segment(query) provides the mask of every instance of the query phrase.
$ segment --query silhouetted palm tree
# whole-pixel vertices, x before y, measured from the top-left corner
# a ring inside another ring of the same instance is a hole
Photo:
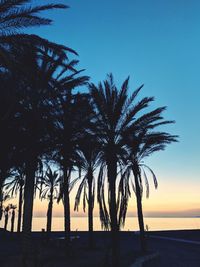
[[[130,192],[127,184],[123,184],[122,179],[119,185],[118,198],[116,195],[118,173],[120,178],[122,169],[124,165],[124,160],[128,152],[126,144],[127,140],[127,136],[134,136],[137,132],[142,130],[148,123],[148,127],[153,127],[153,123],[156,123],[160,119],[159,115],[163,111],[159,109],[144,114],[144,111],[154,99],[151,97],[145,97],[136,103],[136,97],[143,86],[140,87],[129,96],[128,95],[128,87],[129,79],[126,79],[119,90],[114,83],[112,74],[110,74],[107,80],[97,86],[93,84],[90,85],[90,89],[97,115],[98,126],[96,130],[96,134],[102,147],[102,159],[104,162],[101,167],[98,179],[98,201],[100,205],[100,217],[105,227],[111,226],[112,238],[112,247],[113,257],[112,255],[113,266],[117,266],[119,261],[119,242],[118,233],[120,225],[124,223],[126,213],[126,209]],[[107,172],[108,182],[108,200],[109,212],[106,207],[104,196],[104,184],[106,172]]]
[[[91,108],[87,98],[84,94],[80,95],[80,94],[73,95],[69,92],[70,88],[66,86],[67,96],[63,95],[63,100],[62,106],[61,113],[59,117],[59,125],[57,125],[57,131],[56,136],[59,137],[58,144],[58,149],[56,153],[56,160],[60,165],[62,169],[63,173],[63,180],[59,200],[62,198],[64,205],[65,229],[65,237],[68,243],[70,236],[70,200],[69,195],[70,191],[71,177],[72,172],[77,163],[77,157],[78,141],[84,136],[85,132],[87,126],[90,121],[88,114],[92,113],[91,112]],[[83,84],[89,78],[85,78]]]
[[[54,9],[67,8],[67,6],[62,4],[54,4],[30,5],[31,0],[17,0],[13,1],[7,0],[3,0],[5,1],[0,1],[0,65],[11,66],[13,62],[13,55],[9,52],[10,48],[14,46],[19,48],[23,45],[28,45],[38,44],[47,43],[49,42],[35,35],[28,35],[23,33],[23,30],[29,27],[31,27],[51,24],[52,20],[47,18],[42,17],[38,14],[44,11]]]
[[[0,126],[1,132],[0,145],[1,149],[0,158],[0,208],[1,206],[2,192],[2,188],[6,178],[9,176],[10,170],[13,167],[14,147],[16,139],[15,137],[14,114],[13,110],[12,112],[8,107],[12,101],[12,106],[13,104],[11,94],[10,96],[11,91],[15,86],[16,85],[12,83],[12,75],[9,73],[0,72],[0,81],[1,85],[0,96]],[[0,220],[1,218],[1,211],[0,213]]]
[[[60,176],[59,178],[57,171],[52,171],[51,167],[49,165],[46,172],[44,176],[38,181],[38,184],[41,184],[41,188],[40,197],[42,199],[48,199],[49,203],[48,202],[47,219],[47,225],[46,229],[47,233],[51,232],[52,219],[53,203],[54,199],[57,199],[58,195],[58,188]]]
[[[31,255],[31,251],[27,252],[30,247],[28,243],[30,244],[30,237],[32,222],[34,191],[37,170],[41,168],[41,159],[52,150],[50,134],[54,124],[53,118],[53,105],[52,107],[53,98],[52,94],[53,90],[52,82],[55,78],[50,75],[44,75],[42,65],[44,60],[49,60],[50,66],[52,61],[51,55],[46,55],[42,49],[39,53],[37,48],[30,51],[27,49],[22,50],[21,55],[21,63],[26,67],[23,72],[16,70],[18,78],[17,82],[15,80],[15,95],[16,99],[14,112],[14,121],[12,125],[14,124],[14,131],[15,137],[14,150],[17,154],[15,166],[23,164],[25,165],[25,176],[24,195],[23,218],[23,228],[22,226],[24,242],[24,255]],[[6,122],[10,123],[7,119]]]
[[[144,159],[150,156],[154,153],[165,149],[166,145],[177,141],[177,137],[164,132],[159,132],[153,131],[153,129],[165,124],[173,123],[173,121],[165,121],[162,116],[162,114],[165,108],[159,108],[147,114],[143,115],[146,122],[141,128],[135,131],[134,135],[128,135],[126,139],[127,141],[128,157],[126,163],[126,171],[124,172],[123,179],[128,179],[125,184],[129,183],[129,181],[133,176],[133,181],[131,180],[132,185],[135,193],[136,194],[137,204],[138,219],[140,231],[141,247],[141,251],[145,252],[147,248],[146,247],[145,234],[143,217],[142,204],[143,181],[142,177],[144,178],[144,182],[146,187],[146,196],[149,197],[149,186],[148,177],[146,173],[146,169],[150,172],[153,177],[153,181],[156,189],[157,187],[157,180],[155,175],[151,168],[144,164]]]
[[[8,195],[9,195],[12,197],[17,196],[15,195],[19,194],[18,207],[18,217],[17,232],[19,233],[21,230],[22,211],[23,199],[23,195],[25,179],[25,172],[24,167],[18,167],[14,173],[12,174],[4,185],[4,187]]]
[[[123,133],[129,129],[135,116],[142,108],[146,106],[146,102],[148,103],[149,99],[146,99],[134,106],[133,102],[139,91],[139,89],[134,92],[129,98],[128,95],[128,79],[123,83],[120,89],[115,86],[112,75],[110,74],[107,80],[97,86],[93,84],[90,85],[90,91],[96,110],[97,115],[98,127],[96,130],[96,134],[101,144],[104,163],[100,169],[98,185],[101,187],[98,191],[98,199],[100,206],[100,216],[105,227],[111,226],[112,238],[112,256],[113,266],[118,266],[119,262],[119,240],[118,235],[120,218],[118,218],[118,209],[116,193],[116,186],[118,164],[123,153]],[[109,212],[107,211],[104,196],[104,187],[105,173],[107,170],[108,184],[109,184],[108,188]]]
[[[0,219],[2,219],[3,211],[4,213],[3,203],[9,199],[10,199],[10,196],[6,193],[8,192],[2,192],[2,194],[0,196],[1,197],[0,200]]]
[[[85,213],[86,203],[88,204],[88,219],[89,241],[89,248],[93,248],[94,244],[93,233],[93,213],[95,194],[95,182],[94,173],[98,166],[99,166],[100,154],[100,147],[98,142],[95,136],[91,134],[86,134],[83,139],[78,142],[79,144],[79,148],[77,152],[78,158],[77,163],[78,167],[84,174],[76,195],[74,209],[78,211],[78,208],[80,203],[82,192],[83,194],[83,208]]]
[[[10,208],[11,208],[11,205],[10,204],[8,205],[4,208],[4,215],[5,219],[4,224],[4,229],[7,230],[8,221]]]
[[[21,55],[21,62],[26,68],[23,73],[20,72],[18,76],[20,83],[17,92],[16,114],[15,123],[17,126],[15,133],[17,140],[16,149],[22,162],[25,164],[25,176],[26,176],[24,192],[23,232],[30,233],[31,229],[33,202],[35,179],[35,174],[39,166],[43,156],[50,153],[52,149],[51,133],[54,127],[54,93],[55,89],[54,80],[55,82],[58,74],[52,71],[52,67],[56,54],[48,50],[41,49],[39,53],[37,48],[31,51],[25,49]],[[63,54],[61,55],[67,62],[67,55],[63,56]],[[58,63],[58,67],[62,64]]]
[[[51,140],[55,140],[54,154],[53,156],[55,160],[61,167],[63,174],[63,180],[59,198],[58,197],[58,201],[63,200],[64,208],[65,230],[65,238],[68,242],[70,239],[70,203],[69,194],[70,188],[69,189],[71,174],[74,164],[74,160],[76,152],[77,140],[81,135],[83,128],[82,126],[85,120],[85,113],[84,108],[81,115],[82,105],[87,106],[86,101],[84,96],[77,94],[75,97],[72,93],[72,90],[78,87],[83,85],[90,79],[86,76],[78,76],[81,71],[76,71],[75,67],[78,61],[72,61],[67,63],[65,58],[60,57],[53,65],[53,70],[57,72],[57,75],[54,84],[55,92],[54,97],[54,101],[53,105],[57,107],[54,118],[55,124],[54,122],[55,127],[54,136]]]

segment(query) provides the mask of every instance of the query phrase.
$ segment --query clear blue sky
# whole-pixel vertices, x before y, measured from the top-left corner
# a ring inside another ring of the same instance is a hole
[[[72,1],[56,1],[68,4],[71,8],[67,10],[53,11],[47,15],[55,20],[53,26],[32,30],[36,33],[51,40],[68,46],[79,52],[80,68],[86,68],[85,74],[89,75],[94,82],[104,79],[107,73],[112,72],[118,82],[122,82],[129,74],[131,78],[130,90],[134,90],[139,84],[146,84],[141,95],[156,96],[155,106],[167,105],[166,118],[177,120],[176,124],[167,129],[172,133],[180,135],[180,143],[172,145],[164,152],[152,157],[148,162],[158,175],[161,184],[168,183],[169,187],[177,186],[176,190],[180,190],[178,184],[184,184],[186,197],[188,184],[193,184],[196,196],[194,203],[198,204],[197,196],[199,191],[199,208],[200,206],[200,109],[199,103],[200,96],[200,0],[126,0],[122,1],[116,0],[103,0],[99,1],[89,0]],[[187,197],[193,196],[192,188]]]

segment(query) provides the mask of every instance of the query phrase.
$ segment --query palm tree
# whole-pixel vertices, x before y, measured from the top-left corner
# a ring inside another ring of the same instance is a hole
[[[110,74],[107,80],[97,86],[93,84],[90,85],[90,92],[93,100],[97,115],[98,126],[95,132],[98,138],[102,148],[102,162],[103,160],[98,179],[98,201],[100,205],[100,217],[105,227],[111,226],[112,240],[112,262],[113,266],[117,266],[119,262],[119,242],[118,233],[121,222],[125,221],[126,210],[129,192],[127,185],[119,182],[119,188],[118,197],[116,196],[117,178],[121,173],[120,171],[124,164],[124,159],[127,154],[126,143],[127,135],[132,135],[140,129],[143,129],[147,122],[150,124],[151,120],[156,121],[156,118],[159,119],[160,110],[158,109],[143,115],[144,111],[154,99],[151,97],[145,97],[139,101],[135,102],[136,97],[143,86],[141,86],[128,97],[128,89],[129,79],[126,80],[118,90],[114,82],[112,74]],[[109,210],[106,208],[104,196],[104,184],[106,172],[107,172],[108,184],[108,202]]]
[[[91,107],[88,101],[87,96],[83,94],[81,96],[80,94],[72,95],[71,92],[67,92],[67,98],[64,94],[62,100],[61,112],[59,115],[59,123],[56,130],[56,135],[58,139],[58,148],[56,152],[56,160],[60,165],[62,169],[63,173],[63,180],[59,198],[58,200],[62,199],[64,206],[65,228],[65,238],[68,244],[70,238],[71,227],[70,224],[70,200],[69,196],[71,189],[71,175],[74,168],[77,164],[77,156],[78,142],[84,135],[90,119],[88,115],[91,113]],[[68,88],[66,85],[65,91],[70,90],[70,83]],[[89,78],[85,78],[83,84]]]
[[[2,86],[0,92],[0,117],[0,124],[1,134],[0,145],[1,149],[0,160],[0,211],[1,209],[2,205],[1,204],[3,197],[3,193],[2,191],[4,182],[9,175],[10,171],[13,166],[14,154],[14,147],[16,139],[15,136],[14,115],[13,112],[9,112],[9,115],[5,117],[4,116],[7,111],[7,107],[9,106],[9,102],[10,96],[9,94],[11,89],[13,85],[11,81],[12,80],[12,76],[5,73],[0,73],[0,82]],[[1,220],[1,215],[2,213],[0,212],[0,218]],[[2,117],[4,117],[4,120],[1,120]]]
[[[23,73],[19,72],[20,82],[17,94],[18,100],[16,104],[16,112],[15,125],[17,125],[15,133],[17,137],[16,147],[16,151],[18,151],[18,157],[25,165],[25,176],[26,176],[24,189],[23,230],[23,235],[25,240],[23,244],[29,243],[32,221],[34,190],[36,179],[36,173],[41,164],[40,163],[43,158],[54,155],[59,146],[56,138],[56,142],[54,142],[54,131],[55,125],[60,126],[57,119],[60,111],[60,105],[57,100],[59,93],[65,100],[65,96],[60,93],[63,85],[69,85],[73,88],[77,82],[81,80],[75,78],[73,74],[69,75],[65,80],[65,71],[70,69],[71,73],[75,72],[73,66],[77,61],[69,63],[67,54],[52,52],[52,50],[40,49],[39,52],[37,48],[30,51],[25,49],[21,56],[21,62],[26,68]],[[64,220],[68,221],[69,216]],[[28,244],[24,249],[29,248]],[[29,255],[28,251],[25,255]]]
[[[75,156],[76,155],[77,139],[81,136],[83,129],[82,125],[84,124],[86,115],[88,103],[85,95],[78,94],[74,95],[72,94],[72,90],[83,85],[88,81],[89,77],[85,76],[78,76],[81,71],[76,71],[75,67],[78,62],[74,60],[69,62],[60,55],[50,66],[49,73],[57,73],[53,83],[54,93],[52,104],[55,109],[54,116],[53,116],[55,128],[53,132],[52,140],[54,140],[55,149],[54,150],[53,157],[60,166],[63,173],[63,179],[60,194],[58,199],[58,203],[62,199],[64,204],[65,232],[65,237],[67,244],[70,239],[70,200],[69,195],[71,174],[73,169]],[[49,66],[44,64],[44,68]],[[83,114],[80,113],[83,108]]]
[[[88,204],[88,219],[89,241],[89,248],[93,248],[94,244],[93,235],[93,213],[95,193],[95,182],[94,173],[98,166],[99,166],[100,154],[100,147],[98,142],[96,138],[91,134],[86,134],[83,139],[79,141],[79,148],[77,152],[78,159],[77,161],[79,170],[84,172],[84,174],[76,195],[75,202],[74,210],[78,210],[78,208],[80,203],[82,192],[83,194],[83,208],[85,213],[86,203]]]
[[[119,266],[119,241],[118,234],[119,228],[116,195],[116,189],[117,171],[119,158],[122,153],[122,146],[121,141],[123,132],[133,119],[134,114],[131,105],[137,94],[138,90],[129,98],[127,93],[128,89],[128,79],[124,82],[119,91],[114,83],[112,74],[110,74],[103,84],[101,83],[97,86],[90,84],[90,92],[93,100],[97,115],[98,127],[96,130],[96,134],[101,144],[104,163],[100,169],[99,178],[98,186],[102,186],[102,190],[98,189],[98,198],[100,205],[100,217],[106,228],[110,223],[112,238],[112,266]],[[108,188],[109,212],[107,211],[102,191],[104,190],[105,173],[107,170],[108,184]]]
[[[48,25],[52,23],[51,19],[44,18],[38,15],[41,12],[57,8],[67,8],[67,6],[66,5],[58,4],[49,4],[33,6],[30,5],[31,0],[17,0],[13,1],[7,0],[1,0],[0,5],[0,36],[8,35],[12,35],[17,32],[17,33],[22,31],[25,28],[44,25]]]
[[[0,196],[1,197],[0,200],[0,219],[2,219],[2,217],[4,210],[3,203],[9,199],[10,199],[10,197],[6,192],[2,192],[2,194]]]
[[[23,30],[27,28],[32,27],[44,25],[48,25],[52,23],[52,20],[47,18],[42,17],[38,14],[44,11],[55,9],[61,9],[69,7],[62,4],[52,4],[34,5],[36,6],[30,5],[31,0],[17,0],[13,1],[7,0],[3,0],[5,1],[0,1],[0,64],[6,67],[10,67],[13,62],[13,55],[9,52],[10,48],[14,46],[20,48],[21,45],[25,46],[34,42],[34,46],[36,42],[38,44],[47,43],[49,42],[35,35],[28,35],[23,33]]]
[[[60,178],[58,175],[57,171],[52,171],[51,167],[49,165],[45,174],[38,182],[38,184],[41,184],[41,188],[40,197],[42,199],[48,199],[49,201],[48,205],[47,218],[47,225],[46,229],[47,233],[50,233],[51,231],[52,219],[53,201],[58,197],[58,187]]]
[[[60,9],[68,8],[68,6],[61,4],[53,4],[33,5],[35,6],[30,5],[31,0],[17,0],[13,1],[5,0],[0,2],[0,68],[3,70],[8,69],[13,71],[13,75],[12,79],[18,80],[16,69],[24,70],[24,67],[20,60],[20,56],[17,56],[21,49],[27,47],[30,51],[34,47],[48,47],[55,51],[59,52],[59,53],[63,50],[72,52],[76,54],[77,53],[73,50],[64,46],[55,44],[36,35],[30,34],[26,34],[22,31],[27,28],[37,26],[48,25],[52,23],[53,20],[39,16],[39,13],[45,11],[55,9]],[[13,107],[13,97],[14,99],[13,88],[10,97],[10,102],[2,117],[0,117],[0,121],[6,119]]]
[[[18,209],[18,217],[17,232],[19,233],[21,230],[22,209],[23,203],[23,197],[25,178],[25,172],[24,167],[18,167],[8,180],[4,185],[4,187],[8,195],[9,195],[12,197],[16,196],[19,192]]]
[[[19,82],[16,95],[17,97],[15,107],[15,123],[16,127],[15,134],[17,140],[15,146],[15,150],[18,151],[18,160],[25,165],[25,175],[26,177],[24,191],[24,201],[23,224],[23,231],[30,233],[31,227],[33,205],[33,201],[35,178],[35,174],[40,164],[42,157],[46,154],[50,153],[52,148],[51,133],[53,129],[54,121],[53,122],[54,110],[54,92],[57,75],[52,69],[53,62],[55,61],[56,52],[51,52],[41,49],[39,53],[37,47],[31,51],[24,49],[21,55],[21,62],[26,68],[23,73],[21,72],[18,73]],[[67,55],[58,55],[67,61]],[[57,66],[62,68],[60,61],[57,62]]]
[[[166,145],[177,141],[177,136],[171,135],[167,133],[163,132],[159,132],[153,131],[153,129],[165,124],[174,123],[174,121],[165,121],[162,116],[162,114],[165,108],[160,108],[155,111],[151,113],[145,124],[142,128],[135,131],[134,135],[128,135],[126,139],[127,141],[127,147],[128,151],[126,165],[124,174],[122,179],[127,179],[126,183],[129,183],[129,180],[133,177],[135,180],[131,181],[136,197],[137,201],[137,205],[138,219],[140,231],[141,249],[144,253],[147,249],[146,245],[144,225],[142,206],[142,200],[143,184],[142,177],[144,178],[144,182],[146,187],[146,197],[149,197],[149,186],[148,177],[146,173],[146,169],[150,172],[153,177],[153,181],[156,189],[158,184],[156,176],[151,168],[147,166],[144,162],[145,158],[150,156],[154,153],[165,149]]]
[[[37,48],[36,48],[31,51],[27,49],[22,50],[21,55],[21,62],[26,68],[23,72],[16,70],[18,73],[18,81],[15,80],[15,93],[16,99],[14,113],[14,120],[13,125],[15,137],[14,150],[16,154],[14,166],[18,166],[22,164],[25,166],[25,176],[24,195],[23,218],[23,223],[22,227],[24,242],[24,254],[28,257],[32,254],[28,250],[30,246],[26,244],[30,242],[30,236],[32,224],[34,190],[37,170],[40,169],[41,164],[40,163],[43,157],[51,152],[52,148],[51,133],[54,124],[53,117],[54,112],[53,105],[54,97],[52,94],[54,90],[53,84],[54,78],[50,75],[43,75],[43,62],[48,60],[49,62],[48,66],[51,67],[52,59],[51,55],[46,55],[42,49],[41,49],[40,53]]]
[[[7,205],[4,209],[5,222],[4,223],[4,229],[7,230],[8,220],[9,216],[9,212],[11,208],[11,207],[10,203],[9,205]]]

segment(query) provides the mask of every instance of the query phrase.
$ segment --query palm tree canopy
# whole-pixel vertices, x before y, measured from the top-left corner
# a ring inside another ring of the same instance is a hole
[[[31,4],[32,0],[1,0],[0,3],[0,36],[4,36],[11,35],[18,33],[24,29],[25,28],[36,26],[47,25],[51,24],[52,20],[50,19],[39,16],[39,13],[47,10],[68,8],[68,6],[67,5],[59,4],[47,4],[32,6]]]
[[[32,0],[1,0],[0,3],[0,67],[8,69],[16,69],[17,67],[23,69],[23,67],[20,63],[20,60],[17,56],[16,51],[24,47],[28,47],[31,52],[33,47],[48,47],[55,51],[60,52],[64,50],[77,54],[74,50],[66,47],[62,45],[58,45],[36,35],[23,33],[23,30],[30,27],[37,26],[48,25],[52,23],[52,20],[47,18],[42,17],[38,14],[44,11],[55,9],[64,9],[69,7],[67,5],[50,3],[51,4],[31,5]],[[12,53],[13,48],[16,53]]]
[[[127,137],[127,149],[128,151],[126,161],[125,171],[123,175],[123,179],[130,179],[133,168],[138,172],[140,188],[141,188],[141,194],[143,191],[143,185],[142,178],[143,176],[146,188],[146,197],[149,198],[149,186],[148,177],[146,173],[146,170],[151,173],[155,187],[156,189],[158,185],[156,176],[152,169],[144,163],[145,158],[150,156],[154,153],[165,149],[167,145],[173,142],[177,142],[178,136],[174,135],[164,132],[159,132],[153,131],[148,129],[148,124],[146,129],[145,129],[136,135]],[[134,181],[131,181],[133,189],[135,190]],[[157,128],[156,124],[153,128]]]
[[[50,195],[52,194],[53,199],[58,197],[58,188],[60,180],[60,178],[58,173],[56,170],[52,170],[52,169],[49,165],[44,175],[38,179],[38,184],[40,191],[40,198],[43,199],[49,199]]]
[[[18,126],[15,133],[18,138],[17,140],[18,150],[25,154],[28,149],[36,152],[37,155],[43,154],[44,150],[48,153],[50,152],[52,148],[51,133],[53,132],[57,107],[56,98],[59,91],[58,84],[60,85],[60,78],[64,79],[64,70],[65,72],[69,70],[75,72],[75,69],[71,66],[74,64],[68,61],[68,57],[66,53],[61,55],[51,51],[52,50],[40,49],[38,52],[37,48],[31,51],[24,49],[20,57],[21,61],[26,68],[23,72],[19,71],[18,76],[19,78],[15,94],[16,101],[15,106],[15,122]],[[57,70],[61,69],[63,76],[58,78]]]
[[[75,183],[81,179],[81,182],[77,191],[77,193],[75,199],[75,203],[74,210],[78,210],[82,194],[83,192],[83,209],[85,212],[86,205],[90,200],[91,202],[92,207],[94,206],[95,190],[95,182],[94,173],[100,164],[101,160],[100,153],[100,146],[98,142],[96,137],[90,133],[86,133],[84,136],[78,143],[77,157],[76,164],[79,170],[79,177],[72,182],[73,187]],[[89,201],[88,190],[89,186],[91,186],[91,198]],[[82,177],[81,175],[82,171],[83,173]]]
[[[9,176],[6,180],[4,184],[4,188],[8,195],[10,195],[12,197],[16,196],[19,190],[19,188],[24,186],[25,180],[25,170],[21,167],[16,167],[16,170],[12,171]]]

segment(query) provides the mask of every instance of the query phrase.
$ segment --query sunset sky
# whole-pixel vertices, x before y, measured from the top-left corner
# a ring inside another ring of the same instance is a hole
[[[109,72],[113,72],[117,85],[121,83],[130,74],[130,92],[142,84],[146,84],[140,96],[155,96],[156,100],[153,106],[169,106],[164,116],[168,119],[174,119],[176,124],[164,129],[180,136],[179,143],[170,145],[165,151],[151,157],[147,162],[157,175],[159,182],[158,191],[151,187],[149,200],[144,200],[144,209],[145,215],[154,216],[167,216],[200,215],[200,108],[199,104],[200,96],[200,1],[176,0],[142,0],[111,0],[57,1],[70,5],[70,9],[62,11],[53,11],[47,15],[55,20],[53,26],[30,30],[51,40],[65,45],[74,49],[79,53],[80,67],[86,69],[85,74],[91,76],[91,81],[96,82],[104,79]],[[46,205],[36,200],[35,215],[46,215]],[[55,206],[55,215],[62,215],[62,207]],[[129,212],[135,211],[135,199],[132,199]]]

